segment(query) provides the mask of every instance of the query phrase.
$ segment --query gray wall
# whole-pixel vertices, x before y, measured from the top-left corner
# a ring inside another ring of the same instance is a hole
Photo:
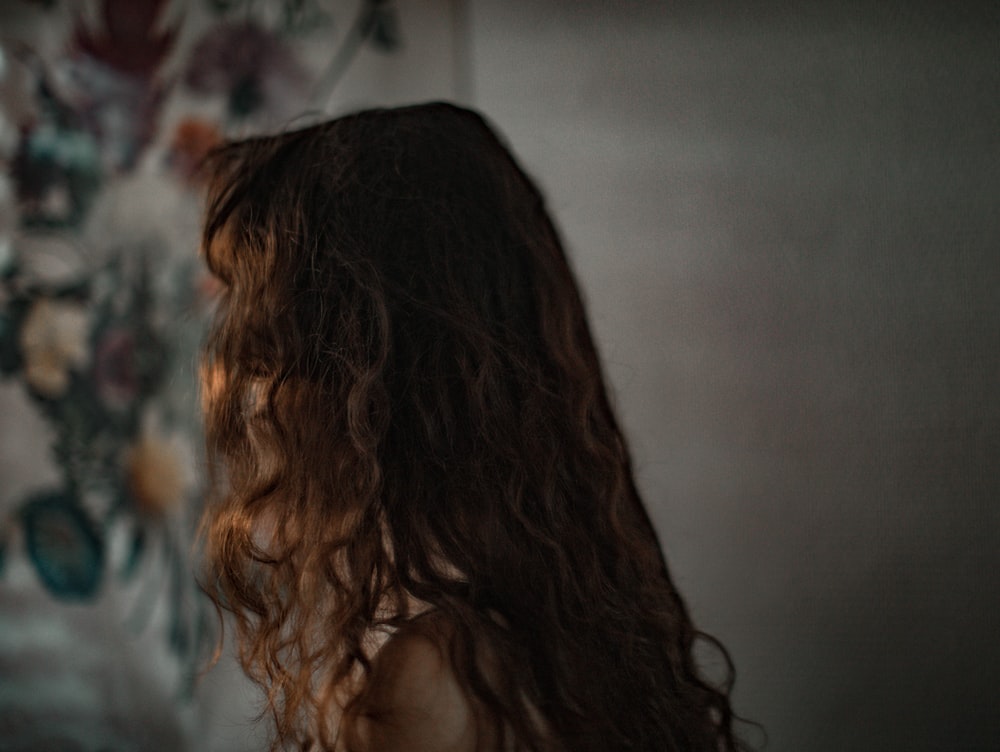
[[[641,483],[673,569],[699,624],[725,641],[738,664],[736,709],[767,726],[771,750],[993,750],[1000,736],[994,673],[1000,668],[998,471],[1000,342],[998,197],[1000,193],[1000,21],[988,4],[811,4],[750,11],[698,3],[472,0],[468,8],[471,101],[495,120],[546,192],[572,254],[636,459]]]

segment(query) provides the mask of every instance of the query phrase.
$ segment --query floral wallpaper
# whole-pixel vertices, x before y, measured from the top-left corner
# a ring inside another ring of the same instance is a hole
[[[107,0],[88,2],[19,0],[0,6],[0,749],[197,749],[204,707],[192,701],[197,673],[215,644],[216,617],[195,583],[189,553],[200,505],[200,434],[196,380],[198,344],[215,292],[197,257],[199,211],[198,161],[220,138],[286,126],[322,112],[339,79],[363,46],[390,56],[404,40],[396,9],[388,2],[337,3],[318,0]],[[116,674],[113,663],[128,652],[142,656]]]

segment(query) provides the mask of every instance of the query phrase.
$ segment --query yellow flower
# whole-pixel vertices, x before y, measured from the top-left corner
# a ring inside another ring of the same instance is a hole
[[[130,449],[126,457],[126,468],[129,490],[139,509],[152,516],[161,516],[183,501],[189,482],[190,469],[177,442],[147,431]]]
[[[34,303],[25,320],[20,332],[20,343],[24,361],[25,379],[30,387],[45,397],[57,398],[65,392],[69,384],[69,372],[85,365],[89,355],[87,339],[88,331],[88,319],[86,310],[78,303],[40,298]]]

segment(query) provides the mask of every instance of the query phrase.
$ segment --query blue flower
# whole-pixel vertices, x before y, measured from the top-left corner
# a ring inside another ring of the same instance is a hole
[[[65,491],[55,491],[38,495],[28,502],[22,511],[28,554],[44,584],[58,598],[79,600],[90,598],[96,593],[100,583],[104,559],[103,541],[77,501]]]

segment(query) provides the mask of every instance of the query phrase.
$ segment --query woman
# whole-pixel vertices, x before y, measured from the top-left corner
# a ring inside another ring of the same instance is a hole
[[[265,689],[277,726],[276,747],[293,742],[333,750],[734,750],[728,683],[716,689],[698,674],[691,650],[697,634],[666,570],[653,529],[637,495],[625,443],[612,413],[579,294],[541,195],[480,116],[449,104],[362,112],[299,131],[228,144],[212,156],[204,240],[207,264],[225,287],[205,358],[206,422],[216,493],[204,520],[216,600],[236,614],[242,664]]]

